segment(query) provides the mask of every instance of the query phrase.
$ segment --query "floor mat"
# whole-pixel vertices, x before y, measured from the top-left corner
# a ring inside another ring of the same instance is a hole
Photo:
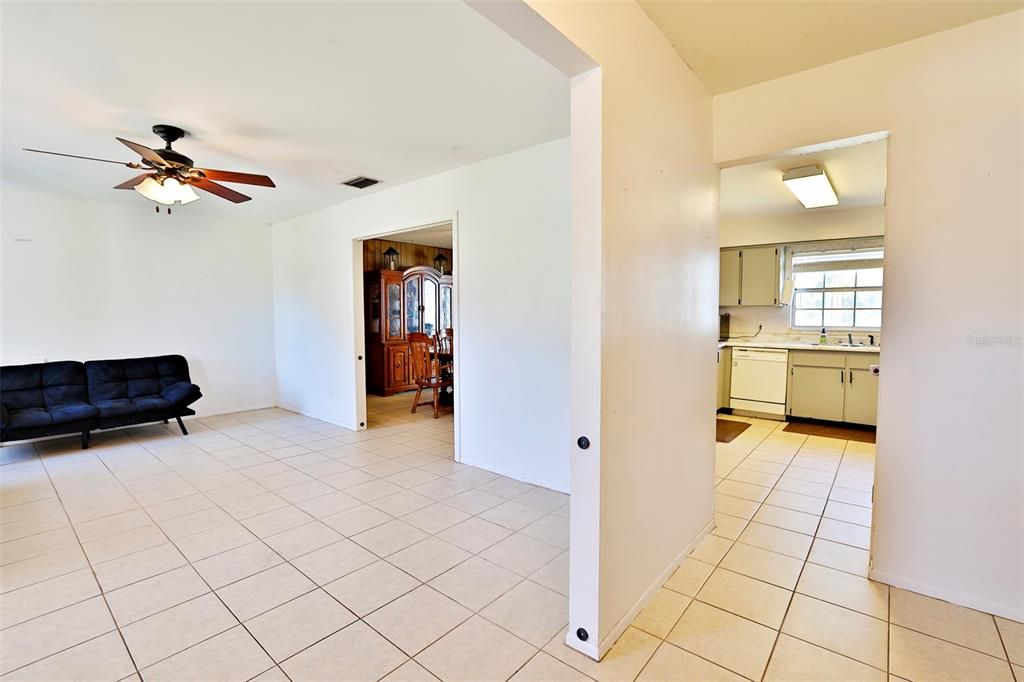
[[[798,422],[789,422],[783,430],[787,432],[815,436],[870,443],[876,443],[876,433],[873,427],[864,429],[816,423]]]
[[[716,441],[722,443],[728,443],[733,440],[751,425],[747,422],[743,422],[730,420],[716,419]]]

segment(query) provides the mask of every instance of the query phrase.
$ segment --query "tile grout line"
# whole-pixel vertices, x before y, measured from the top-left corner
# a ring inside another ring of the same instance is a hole
[[[135,497],[135,493],[130,490],[127,490],[124,485],[124,481],[123,483],[117,476],[118,475],[114,473],[103,459],[99,457],[95,458],[100,461],[106,468],[115,479],[118,483],[120,483],[122,488],[125,488],[127,494],[138,503],[138,501]],[[144,506],[140,506],[139,508],[141,509],[143,513],[145,513],[150,520],[154,522],[154,526],[158,529],[162,531],[162,530],[159,525],[160,524],[156,524],[154,519],[150,516]],[[530,492],[530,490],[528,490],[512,498],[502,498],[503,502],[499,503],[499,505],[517,498]],[[520,575],[516,575],[519,579],[516,584],[517,585],[518,585],[527,580],[529,580],[529,578],[525,576]],[[162,462],[162,458],[160,458],[158,453],[155,453],[144,445],[143,443],[138,443],[146,450],[152,453],[157,456],[157,458],[161,460]],[[558,509],[555,509],[544,513],[540,518],[544,518],[558,511]],[[539,570],[545,566],[546,566],[555,561],[558,557],[556,556],[549,561],[545,562],[544,566],[539,567],[537,570]],[[165,539],[169,542],[168,543],[176,547],[176,543],[170,538],[165,535]],[[429,588],[430,586],[426,584],[428,583],[423,582],[418,579],[415,578],[415,576],[412,576],[416,581],[420,583],[420,585],[427,585]],[[320,585],[315,588],[305,593],[306,594],[308,594],[319,589],[323,589]],[[514,534],[523,530],[523,529],[516,530],[510,529],[506,530],[510,530],[510,534]],[[495,598],[492,602],[488,602],[488,605],[486,605],[482,608],[486,608],[486,606],[487,606],[495,600],[500,599],[501,596],[503,596],[503,595],[499,595],[495,597]],[[477,556],[476,554],[470,553],[470,555],[464,560],[467,561],[475,556]],[[565,550],[561,547],[555,546],[554,549],[558,549],[562,554]],[[481,609],[477,611],[471,611],[474,615],[478,614],[484,609]],[[251,544],[255,543],[257,541],[261,541],[261,539],[257,537],[253,542],[253,543],[248,543],[246,544]],[[286,563],[292,564],[289,560],[287,560],[282,557],[282,560]],[[212,500],[211,501],[215,507],[219,507],[219,505],[217,505],[217,503]],[[293,506],[296,504],[294,503],[293,503],[289,500],[284,500]],[[190,567],[192,562],[187,559],[186,560],[186,561]],[[509,633],[510,635],[516,637],[518,640],[518,636],[513,633]],[[445,572],[447,572],[447,570],[451,570],[456,567],[455,566],[453,566],[446,570]],[[385,560],[386,562],[386,557],[380,557],[379,561],[380,560]],[[489,508],[488,508],[478,513],[483,513],[487,511]],[[492,480],[499,478],[499,476],[495,475]],[[527,643],[531,647],[536,649],[536,647],[534,647],[534,645]],[[178,567],[169,570],[176,570],[182,567]],[[347,539],[346,536],[342,535],[342,539]],[[111,562],[112,561],[118,558],[123,558],[121,557],[115,557],[115,559],[111,559]],[[504,630],[500,625],[496,624],[495,625]],[[252,477],[247,476],[245,477],[251,480],[254,480],[250,478]],[[126,531],[121,531],[124,532],[129,532],[133,529],[130,529]],[[377,609],[375,609],[376,612],[379,608],[383,608],[384,605],[380,605],[382,606]],[[171,471],[174,471],[173,467],[170,467]],[[119,533],[114,533],[116,534],[111,534],[111,536],[116,535]],[[432,503],[437,503],[441,501],[435,501]],[[357,617],[358,621],[363,619]],[[515,585],[509,588],[510,589],[511,589],[515,587]],[[230,551],[231,551],[230,548],[229,550],[225,550],[225,552]],[[460,564],[456,564],[456,566],[457,566],[464,562],[460,562]],[[161,572],[163,573],[157,575],[161,575],[167,572]],[[367,622],[367,626],[371,627],[373,626],[370,626]],[[366,503],[361,500],[359,501],[364,503],[362,504]],[[130,556],[130,552],[129,555],[122,555],[125,556]],[[211,587],[211,591],[215,592]],[[375,477],[379,480],[380,477]],[[141,550],[138,551],[145,551],[145,549]],[[209,588],[209,583],[206,583]],[[260,483],[256,481],[254,481],[258,484]],[[532,572],[536,574],[537,571]],[[223,510],[221,507],[222,511],[226,511],[227,510]],[[214,530],[212,529],[205,529],[208,530]],[[436,535],[436,533],[434,534],[430,534],[432,535]],[[483,484],[481,485],[487,485],[485,484],[487,483]],[[198,531],[201,532],[205,532],[203,531]],[[188,537],[186,536],[181,536],[184,537]],[[317,551],[315,550],[310,550],[313,551]],[[154,576],[149,576],[152,577],[156,577]],[[543,588],[546,589],[550,589],[548,588]],[[507,591],[504,593],[503,594],[507,593]],[[156,615],[154,614],[149,614],[152,615]],[[244,623],[241,624],[244,626]],[[207,453],[208,455],[211,453]],[[139,478],[143,478],[145,477],[141,477]],[[531,486],[531,490],[533,489]],[[200,493],[203,491],[199,491]],[[398,494],[397,492],[394,494]],[[440,531],[438,532],[442,532],[444,531]],[[231,549],[235,549],[237,548],[233,548]],[[264,570],[268,570],[270,569],[266,569]],[[138,581],[136,582],[140,582],[142,581]],[[136,583],[132,583],[130,584],[134,584]],[[432,590],[435,588],[431,588]],[[277,608],[276,606],[273,608]],[[172,608],[174,607],[170,607],[168,608]],[[223,633],[219,633],[217,634],[221,634]],[[218,635],[214,635],[212,636],[216,636]],[[271,660],[273,660],[272,658],[271,656]],[[472,515],[471,517],[468,518],[472,518]],[[389,555],[386,556],[390,556],[390,553]],[[116,589],[120,589],[120,586],[119,588]],[[508,632],[506,629],[505,631]],[[370,553],[373,554],[373,552]],[[486,559],[483,560],[486,561]],[[473,489],[475,488],[470,488]],[[400,492],[402,491],[397,491]],[[320,519],[315,519],[318,520]],[[536,519],[539,520],[541,519]],[[531,524],[526,524],[529,525]],[[537,538],[532,538],[535,539]],[[330,543],[333,544],[335,543]],[[548,543],[543,543],[546,544]],[[397,569],[400,570],[402,569]],[[204,581],[205,583],[205,578]],[[124,587],[126,586],[121,586]],[[560,595],[563,596],[565,595]],[[299,597],[294,597],[297,598]],[[191,600],[186,600],[189,601]],[[116,620],[115,623],[116,625]],[[444,636],[443,634],[442,637]],[[207,640],[202,640],[205,641]],[[192,647],[187,647],[190,648]],[[538,651],[540,650],[539,648]],[[181,652],[176,652],[179,653]],[[165,660],[167,659],[162,659]]]
[[[241,621],[227,605],[211,586],[204,576],[196,570],[192,565],[192,563],[176,544],[163,530],[155,521],[147,510],[140,504],[139,507],[155,526],[161,532],[171,545],[175,547],[176,551],[178,551],[186,561],[189,567],[203,582],[210,591],[186,601],[175,605],[175,607],[185,603],[199,599],[211,593],[213,594],[232,617],[234,617],[238,624],[241,625],[263,651],[271,662],[275,662],[273,658],[266,650],[263,646],[249,631]],[[148,668],[158,664],[186,650],[220,635],[234,628],[236,626],[232,626],[222,631],[216,633],[205,639],[168,656],[153,662],[146,666]],[[128,647],[121,628],[111,610],[111,616],[114,621],[115,627],[117,627],[118,631],[121,636],[126,648],[134,663],[134,655]],[[110,473],[116,478],[116,475],[110,469],[106,462],[99,457],[96,457]],[[126,487],[125,490],[135,503],[139,504],[138,500],[131,491],[128,491]],[[141,671],[136,664],[136,671],[140,678],[142,677]],[[141,622],[150,616],[134,621],[137,622]],[[182,567],[178,567],[171,570],[175,570]],[[263,671],[258,674],[261,674],[267,671]],[[153,616],[157,614],[149,614]],[[103,590],[102,584],[100,587]],[[266,670],[272,669],[270,667]],[[270,548],[272,552],[274,550]],[[170,609],[164,609],[165,611]],[[108,608],[109,610],[109,603]]]
[[[85,550],[77,531],[74,527],[68,514],[64,501],[61,497],[59,492],[54,484],[53,479],[45,462],[41,457],[41,463],[43,470],[54,489],[61,507],[65,514],[78,543],[79,550],[84,558],[99,591],[102,599],[115,630],[117,632],[123,647],[136,674],[141,677],[140,671],[133,655],[131,651],[128,647],[123,635],[118,627],[118,625],[105,594],[105,593],[92,564]],[[66,651],[85,642],[79,642],[61,651]],[[51,654],[47,656],[32,662],[33,663],[44,660],[55,654]],[[97,636],[103,636],[110,633],[106,632]],[[19,669],[26,667],[22,666]]]
[[[813,547],[813,540],[810,548],[809,546],[807,555],[803,561],[800,568],[796,583],[794,583],[794,587],[790,594],[790,597],[778,630],[777,631],[775,642],[774,642],[765,665],[765,669],[761,676],[761,681],[764,682],[765,677],[773,659],[778,642],[783,633],[783,629],[791,607],[796,595],[798,594],[797,590],[802,576],[810,557],[810,552]],[[843,455],[841,455],[834,474],[833,473],[832,482],[829,487],[829,491],[830,493],[835,484],[842,466],[842,460],[845,455],[845,451],[850,441],[847,441],[843,449]],[[819,515],[818,522],[813,538],[817,539],[824,513],[824,508],[823,506],[822,515]],[[843,655],[819,644],[808,642],[808,643],[836,654]],[[888,674],[888,664],[883,672]],[[849,656],[845,656],[852,660],[858,660]],[[797,454],[798,456],[800,450],[798,448]],[[863,661],[857,661],[863,664]],[[827,498],[826,499],[826,506],[827,504]]]
[[[797,593],[797,589],[800,579],[807,564],[812,562],[809,561],[809,551],[807,556],[803,559],[799,576],[798,574],[797,582],[794,586],[793,590],[790,591],[790,598],[785,612],[783,616],[783,620],[780,624],[779,628],[776,632],[776,638],[773,644],[772,649],[766,662],[765,669],[762,674],[762,680],[767,673],[767,669],[770,665],[771,661],[774,656],[775,648],[777,646],[778,640],[782,634],[782,628],[785,622],[785,619],[788,615],[789,609]],[[842,468],[842,462],[846,455],[846,451],[849,446],[849,440],[844,444],[842,456],[841,454],[837,464],[836,469],[832,477],[832,484],[830,484],[830,490],[835,487],[835,482],[837,479]],[[806,437],[801,445],[790,459],[790,463],[787,464],[782,474],[780,474],[776,482],[776,484],[771,487],[771,490],[775,490],[778,483],[784,477],[786,472],[793,466],[799,466],[792,464],[794,459],[798,456],[800,452],[806,444]],[[851,657],[845,654],[838,652],[832,650],[819,644],[812,642],[806,642],[812,646],[816,646],[835,654],[864,665],[869,665],[869,667],[873,667],[877,670],[881,670],[876,667],[859,660]],[[733,471],[741,465],[748,458],[752,456],[758,447],[760,447],[760,443],[759,445],[752,449],[744,459],[737,463],[737,464],[733,469]],[[824,506],[822,513],[818,515],[818,528],[820,528],[821,522],[825,517],[823,516],[824,512]],[[715,565],[715,570],[729,570],[721,566],[721,559],[718,564]],[[773,583],[769,583],[767,582],[751,576],[746,576],[746,577],[763,582],[766,584],[773,585]],[[754,621],[739,614],[732,614],[750,621],[757,623],[757,621]],[[767,503],[761,502],[758,506],[758,510]],[[777,431],[779,427],[776,427],[773,431],[769,433],[769,436]],[[815,533],[812,537],[812,539],[817,539],[817,527]],[[734,542],[739,542],[742,544],[748,544],[744,543],[737,538]],[[753,515],[747,523],[753,522]],[[794,637],[795,639],[799,639],[802,641],[807,641],[798,637]],[[847,608],[840,605],[834,605],[841,608]],[[695,601],[699,601],[696,596],[693,598]],[[831,603],[824,600],[817,600],[819,601],[823,601],[826,603]],[[826,503],[831,498],[825,498]],[[732,613],[726,609],[721,609],[727,612]],[[889,671],[887,669],[882,671],[887,673]],[[851,609],[847,609],[855,612],[856,613],[860,613]],[[787,633],[787,636],[794,636]],[[790,530],[784,528],[781,530]],[[722,560],[724,560],[725,556],[724,554]],[[755,510],[755,517],[757,512]],[[701,603],[707,603],[702,601],[701,601]],[[688,604],[687,609],[690,608]],[[688,653],[692,653],[694,652],[689,652],[687,649]],[[773,551],[771,550],[764,550],[767,551]],[[888,658],[887,659],[887,666],[888,664]],[[765,525],[771,525],[770,523]],[[867,615],[866,613],[861,615]],[[792,532],[797,532],[795,531],[789,531]],[[836,543],[839,544],[844,544],[842,543]],[[789,556],[787,555],[781,555],[784,556]],[[722,608],[720,607],[714,607],[717,608]],[[678,623],[678,618],[676,622]]]

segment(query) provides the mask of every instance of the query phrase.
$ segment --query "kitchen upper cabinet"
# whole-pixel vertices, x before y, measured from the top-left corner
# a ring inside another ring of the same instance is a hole
[[[740,304],[740,279],[741,275],[739,250],[721,250],[720,255],[720,306],[735,306]]]
[[[720,305],[767,306],[778,305],[781,281],[780,276],[781,270],[780,248],[773,246],[747,247],[720,251]]]
[[[846,353],[834,351],[791,351],[790,356],[790,373],[787,397],[788,401],[787,414],[791,416],[875,426],[877,419],[878,377],[870,372],[870,366],[879,362],[879,355],[875,353]]]
[[[845,368],[801,366],[793,366],[791,370],[790,383],[790,416],[836,421],[843,421],[844,410]]]
[[[779,248],[772,246],[766,247],[746,248],[740,250],[741,272],[741,293],[740,297],[741,305],[759,305],[764,306],[777,305],[780,293],[779,256]]]

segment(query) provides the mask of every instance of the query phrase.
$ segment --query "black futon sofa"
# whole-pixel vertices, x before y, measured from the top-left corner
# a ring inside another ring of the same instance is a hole
[[[112,428],[175,418],[183,434],[188,434],[180,417],[196,413],[188,407],[202,396],[199,387],[190,382],[187,360],[179,354],[153,357],[80,362],[64,361],[0,367],[0,442],[81,432],[83,449],[89,447],[90,430]]]

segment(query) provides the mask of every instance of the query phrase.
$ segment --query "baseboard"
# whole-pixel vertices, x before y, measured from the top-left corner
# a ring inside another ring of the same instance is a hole
[[[298,407],[279,403],[277,407],[314,419],[354,431],[360,430],[353,424],[345,423],[329,417],[303,410]]]
[[[197,413],[196,415],[187,416],[182,418],[184,421],[201,419],[210,417],[227,415],[241,412],[261,410],[277,407],[277,404],[263,404],[250,406],[246,406],[210,412]]]
[[[874,570],[870,570],[868,575],[869,579],[895,587],[938,599],[1019,622],[1024,623],[1024,609],[1015,609],[1002,604],[992,603],[959,593],[954,592],[900,576]]]
[[[567,486],[555,484],[551,481],[511,472],[497,467],[487,466],[468,461],[464,457],[459,460],[460,463],[523,482],[559,492],[569,494],[569,490]]]
[[[684,547],[681,551],[659,575],[636,602],[601,641],[596,648],[598,656],[589,655],[597,660],[603,657],[630,625],[636,617],[647,605],[682,562],[693,550],[715,527],[715,521],[713,517],[693,540]],[[586,654],[575,644],[586,644],[577,642],[570,645]]]

